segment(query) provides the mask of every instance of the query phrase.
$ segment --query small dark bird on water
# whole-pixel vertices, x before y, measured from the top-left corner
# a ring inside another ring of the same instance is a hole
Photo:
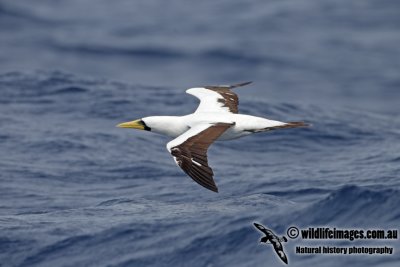
[[[281,242],[287,242],[287,238],[284,236],[280,238],[272,232],[272,230],[266,228],[262,225],[254,222],[254,226],[259,230],[265,234],[265,236],[261,238],[260,242],[263,243],[268,243],[268,242],[273,245],[275,251],[279,257],[284,263],[288,264],[288,260],[286,255],[283,250],[283,246],[282,246]]]

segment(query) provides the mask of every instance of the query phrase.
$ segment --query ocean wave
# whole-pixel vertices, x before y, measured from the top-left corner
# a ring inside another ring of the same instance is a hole
[[[339,224],[343,226],[372,226],[380,224],[390,225],[394,225],[400,216],[400,211],[397,206],[400,200],[400,195],[398,190],[390,189],[375,189],[366,187],[362,187],[354,185],[347,185],[331,193],[326,197],[320,200],[303,210],[296,218],[295,222],[307,225],[318,225]],[[367,222],[364,218],[368,218]]]
[[[59,71],[47,72],[40,71],[31,73],[13,72],[0,75],[0,87],[2,91],[0,110],[0,150],[3,187],[0,191],[3,199],[1,208],[3,235],[0,244],[4,250],[0,260],[14,256],[9,262],[11,266],[68,266],[72,265],[113,266],[172,266],[182,262],[199,267],[199,262],[224,266],[274,264],[275,258],[268,258],[258,244],[259,235],[252,227],[252,221],[260,221],[282,234],[288,225],[310,226],[329,225],[336,227],[395,227],[400,217],[397,207],[399,191],[389,187],[398,183],[396,179],[398,156],[398,124],[388,115],[338,108],[277,102],[260,99],[246,99],[240,107],[243,112],[281,120],[305,120],[313,125],[307,128],[259,134],[230,142],[218,142],[210,148],[209,159],[221,192],[217,195],[203,190],[178,168],[165,148],[168,138],[137,131],[122,131],[114,127],[118,123],[150,115],[186,114],[196,109],[197,101],[184,94],[183,90],[111,81],[74,75]],[[306,266],[307,259],[300,260],[299,265]],[[242,256],[236,257],[237,251],[241,251]]]

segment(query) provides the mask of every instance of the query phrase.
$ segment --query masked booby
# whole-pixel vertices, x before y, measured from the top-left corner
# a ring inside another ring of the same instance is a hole
[[[303,127],[308,125],[303,122],[282,122],[249,115],[238,114],[238,97],[232,90],[232,89],[250,84],[252,82],[246,82],[233,85],[207,86],[187,89],[186,93],[190,94],[196,97],[200,100],[200,104],[194,113],[183,116],[155,116],[147,117],[132,121],[118,124],[117,127],[124,128],[130,128],[149,131],[175,138],[166,145],[167,149],[173,157],[177,165],[196,182],[207,189],[218,192],[218,189],[213,178],[213,171],[208,164],[207,151],[210,145],[216,140],[229,140],[238,138],[255,133],[268,131],[278,129]]]

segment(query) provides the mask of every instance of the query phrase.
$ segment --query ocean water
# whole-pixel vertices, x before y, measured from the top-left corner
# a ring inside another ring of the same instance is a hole
[[[400,107],[400,45],[400,5],[398,1],[315,1],[228,1],[189,3],[182,1],[97,1],[57,0],[20,1],[2,0],[0,8],[0,266],[284,266],[270,246],[258,244],[261,234],[252,226],[253,222],[260,222],[282,237],[290,226],[305,228],[316,226],[355,229],[398,229],[400,222]],[[209,151],[209,158],[220,193],[216,194],[197,185],[178,168],[165,148],[168,138],[150,133],[116,128],[117,123],[153,115],[184,115],[195,111],[197,100],[183,91],[191,86],[234,83],[253,79],[253,85],[237,89],[240,99],[240,112],[285,121],[305,120],[313,125],[309,128],[281,130],[213,144]],[[291,266],[399,266],[399,240],[317,241],[291,239],[283,246]],[[317,244],[336,246],[394,246],[394,255],[298,255],[294,247]]]

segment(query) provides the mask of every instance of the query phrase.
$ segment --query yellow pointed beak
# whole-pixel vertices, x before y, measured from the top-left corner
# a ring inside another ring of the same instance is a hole
[[[140,119],[132,121],[121,123],[116,126],[116,127],[123,128],[132,128],[141,130],[145,130],[145,125],[141,119]]]

